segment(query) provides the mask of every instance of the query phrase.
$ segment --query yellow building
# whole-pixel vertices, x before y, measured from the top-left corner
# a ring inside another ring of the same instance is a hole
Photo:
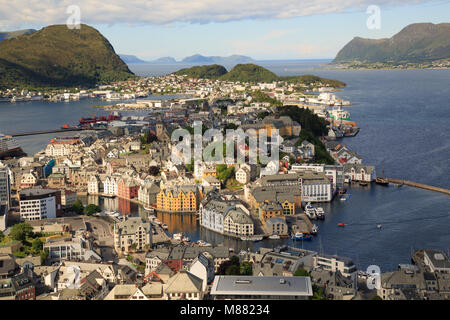
[[[162,211],[173,212],[194,212],[198,210],[198,204],[202,198],[202,192],[195,186],[175,186],[161,190],[157,197],[157,209]]]

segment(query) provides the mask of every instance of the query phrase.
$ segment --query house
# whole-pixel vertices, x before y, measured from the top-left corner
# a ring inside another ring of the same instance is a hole
[[[108,195],[118,195],[118,178],[113,176],[107,176],[103,183],[104,187],[104,193]]]
[[[215,188],[218,190],[222,189],[221,188],[221,182],[214,176],[209,175],[211,176],[202,177],[202,186],[206,187],[210,187]]]
[[[126,199],[132,199],[137,198],[139,186],[137,184],[131,177],[125,177],[118,180],[117,187],[118,190],[117,195],[120,197]]]
[[[201,199],[202,194],[196,185],[176,185],[178,186],[169,187],[161,190],[157,196],[157,209],[159,210],[171,212],[193,212],[197,211],[198,203]]]
[[[273,217],[267,220],[266,219],[264,226],[268,233],[274,235],[286,236],[289,234],[288,229],[288,225],[287,225],[285,217]]]
[[[126,219],[120,222],[114,224],[114,248],[118,254],[127,254],[131,250],[137,251],[141,251],[148,247],[150,247],[152,242],[152,235],[151,224],[139,217],[127,217]]]
[[[167,300],[202,300],[204,295],[203,288],[203,280],[189,272],[185,270],[181,270],[169,279],[164,287],[164,295]]]
[[[32,280],[32,277],[29,276],[28,272],[24,272],[13,276],[9,278],[0,279],[0,300],[35,300],[35,286]]]
[[[162,300],[164,295],[163,291],[163,287],[162,283],[154,282],[150,282],[142,286],[138,286],[135,284],[130,284],[116,285],[108,294],[104,299],[105,300]]]
[[[355,164],[347,163],[343,165],[344,169],[344,175],[352,181],[373,182],[376,178],[376,174],[375,167],[373,166],[367,166],[360,164]]]
[[[30,188],[34,187],[37,183],[38,182],[38,178],[36,174],[33,172],[26,172],[21,175],[20,182],[20,189]]]
[[[146,205],[154,205],[156,204],[156,200],[157,194],[159,194],[160,190],[159,186],[154,183],[148,182],[140,186],[138,190],[138,201]]]
[[[188,271],[199,278],[202,279],[203,283],[202,287],[202,291],[206,291],[207,285],[211,283],[214,279],[214,263],[211,259],[200,253],[188,267]]]
[[[250,182],[250,170],[246,167],[241,167],[236,171],[235,176],[236,180],[240,183],[245,185],[246,184],[249,182]]]

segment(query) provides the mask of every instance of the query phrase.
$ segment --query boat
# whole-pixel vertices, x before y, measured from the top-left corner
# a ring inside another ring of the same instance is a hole
[[[155,219],[153,220],[156,224],[161,225],[162,224],[160,220],[159,219]]]
[[[258,235],[255,235],[251,236],[241,236],[240,239],[244,241],[261,241],[263,238],[263,236]]]
[[[317,225],[314,224],[311,231],[311,234],[316,235],[318,233],[318,229]]]
[[[315,208],[315,212],[316,218],[320,220],[324,220],[325,218],[325,213],[322,207],[317,207],[319,208]]]
[[[368,186],[368,182],[362,181],[360,181],[359,184],[361,186]]]
[[[280,238],[280,236],[276,234],[274,234],[268,237],[268,238],[272,240],[279,240]]]
[[[308,218],[312,219],[316,219],[317,217],[316,218],[316,213],[315,209],[311,204],[309,201],[308,203],[305,207],[305,213],[308,217]]]
[[[293,237],[293,240],[299,241],[300,240],[312,240],[312,236],[310,234],[297,232]]]
[[[166,224],[162,224],[162,228],[166,230],[168,229],[168,226]]]
[[[344,227],[345,225],[345,223],[341,222],[342,223],[338,223],[339,228],[340,227]]]
[[[197,243],[197,245],[204,247],[206,247],[213,246],[211,244],[203,240],[198,240]]]
[[[341,106],[336,107],[338,108],[332,108],[332,109],[328,111],[330,117],[336,121],[342,121],[342,120],[346,121],[350,121],[350,115],[348,111],[343,110]]]
[[[346,193],[348,191],[345,189],[339,189],[338,191],[338,195],[342,195]]]
[[[388,179],[384,177],[384,166],[382,169],[382,177],[377,177],[375,181],[376,183],[381,185],[388,186],[389,184],[389,183]]]
[[[344,195],[340,197],[340,201],[345,201],[349,199]]]
[[[26,155],[26,153],[24,153],[17,141],[11,136],[0,134],[0,160],[5,160],[10,158],[27,156]]]
[[[381,229],[382,227],[382,225],[380,224],[376,226],[378,227],[376,228]]]
[[[144,210],[151,212],[154,212],[154,208],[148,206],[144,206]]]

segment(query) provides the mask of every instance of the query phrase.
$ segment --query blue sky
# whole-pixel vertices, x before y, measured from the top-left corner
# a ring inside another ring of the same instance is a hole
[[[118,53],[135,55],[147,60],[169,55],[178,59],[197,53],[204,55],[222,55],[241,54],[250,56],[255,59],[294,59],[333,58],[342,47],[355,36],[374,38],[390,37],[408,24],[422,22],[431,22],[436,23],[449,22],[450,10],[450,1],[413,1],[392,0],[376,1],[354,0],[335,1],[327,0],[281,0],[277,1],[253,0],[187,0],[180,2],[176,0],[160,0],[146,1],[140,0],[88,1],[16,0],[14,9],[8,0],[0,0],[0,29],[39,28],[48,24],[63,22],[66,17],[64,10],[70,4],[80,5],[82,23],[87,23],[97,28],[103,35],[107,37]],[[381,10],[381,26],[379,30],[367,28],[366,23],[369,16],[365,9],[372,4],[378,5]],[[21,19],[4,13],[8,10],[19,10]],[[22,21],[20,25],[13,21]]]

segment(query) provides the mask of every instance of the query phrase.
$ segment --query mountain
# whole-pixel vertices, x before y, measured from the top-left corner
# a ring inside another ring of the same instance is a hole
[[[221,80],[229,81],[250,82],[271,82],[276,81],[279,79],[277,75],[267,69],[257,65],[253,64],[238,64],[232,68],[228,73],[220,77]]]
[[[133,55],[131,55],[119,54],[120,58],[127,64],[143,64],[150,63],[139,58]]]
[[[30,34],[24,34],[17,37],[0,42],[0,88],[23,87],[59,87],[92,86],[97,83],[130,79],[134,75],[115,52],[109,41],[95,29],[86,25],[81,25],[80,29],[68,29],[66,25],[52,25]]]
[[[32,29],[23,29],[25,30],[21,30],[6,32],[0,32],[0,42],[4,40],[14,38],[24,34],[30,34],[36,32],[36,30]]]
[[[203,64],[207,63],[216,64],[228,64],[247,63],[255,61],[251,58],[246,56],[240,55],[232,55],[227,57],[215,56],[203,56],[199,54],[196,54],[185,58],[180,62],[183,63],[189,63],[187,64],[195,63],[199,63]]]
[[[155,64],[175,64],[178,62],[172,57],[163,57],[159,58],[150,62],[150,63]]]
[[[226,74],[227,73],[227,69],[220,65],[214,64],[212,65],[196,66],[189,68],[185,68],[175,72],[175,74],[180,75],[185,75],[189,77],[195,78],[210,79],[216,79]]]
[[[353,62],[372,63],[397,63],[410,62],[414,63],[427,62],[444,59],[450,59],[450,23],[433,24],[431,23],[419,23],[409,25],[396,34],[392,37],[387,39],[368,39],[356,37],[341,49],[332,63],[349,63]]]

